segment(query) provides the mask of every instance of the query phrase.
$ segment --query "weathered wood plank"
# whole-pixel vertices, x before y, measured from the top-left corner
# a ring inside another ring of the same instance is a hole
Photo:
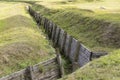
[[[66,37],[64,50],[65,56],[68,57],[68,55],[70,52],[71,45],[72,41],[72,37],[71,36],[67,34]]]
[[[76,39],[72,38],[71,48],[70,49],[69,58],[71,62],[75,62],[76,59],[79,52],[79,46],[80,46],[78,41]]]
[[[52,37],[51,38],[53,42],[54,40],[56,30],[56,26],[53,22],[52,25],[53,23],[52,35]]]
[[[65,43],[66,33],[63,29],[60,29],[60,32],[58,44],[60,50],[62,51],[64,47],[65,44],[63,43]]]
[[[84,45],[80,44],[79,54],[78,61],[80,67],[81,67],[90,61],[91,56],[92,52],[85,47]]]
[[[64,75],[64,70],[61,57],[59,53],[57,53],[57,59],[60,69],[60,74],[62,78]]]
[[[57,46],[58,44],[60,32],[60,29],[57,25],[55,36],[54,46]]]

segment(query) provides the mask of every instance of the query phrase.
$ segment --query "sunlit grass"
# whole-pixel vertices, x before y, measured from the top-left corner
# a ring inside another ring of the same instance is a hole
[[[96,59],[84,66],[83,68],[79,69],[73,73],[59,80],[119,80],[120,78],[120,74],[119,76],[120,70],[120,56],[120,47],[118,46],[120,42],[119,43],[120,29],[120,0],[114,1],[116,0],[102,0],[98,1],[94,0],[95,1],[90,2],[79,0],[77,0],[73,2],[68,2],[68,0],[64,1],[60,0],[62,1],[53,0],[51,1],[47,0],[47,1],[38,2],[35,4],[33,4],[33,9],[40,12],[43,15],[48,18],[52,20],[58,25],[75,38],[77,39],[86,46],[93,51],[102,52],[106,52],[110,53],[106,56],[99,58],[101,59]],[[111,42],[108,41],[113,40],[115,40],[119,42],[115,44],[115,41]],[[107,34],[108,35],[104,37],[100,37],[104,35],[105,34]],[[100,43],[99,40],[103,41],[105,43]],[[104,41],[108,36],[111,37]],[[108,25],[109,23],[113,25]]]
[[[36,25],[36,24],[32,19],[29,14],[25,9],[25,6],[30,4],[16,2],[0,2],[0,77],[6,75],[24,68],[30,65],[36,64],[42,61],[46,60],[55,56],[54,54],[55,52],[53,48],[51,47],[49,43],[46,39],[45,35],[39,29]]]
[[[112,35],[111,34],[112,38],[117,37],[115,38],[119,39],[119,35],[120,15],[120,0],[72,0],[36,0],[39,1],[32,4],[31,4],[33,9],[40,12],[43,15],[54,21],[54,22],[60,26],[71,35],[93,51],[104,52],[108,52],[110,53],[106,56],[99,59],[95,60],[88,64],[84,67],[78,70],[72,74],[67,77],[64,77],[63,80],[119,80],[120,67],[119,63],[120,63],[120,53],[119,46],[118,48],[119,43],[114,44],[114,42],[108,42],[112,39],[107,39],[107,41],[102,40],[106,43],[99,43],[98,40],[102,38],[100,37],[110,31],[112,32],[113,31],[114,36]],[[36,31],[36,29],[33,24],[30,29],[29,27],[27,26],[35,23],[31,23],[30,17],[26,14],[25,15],[24,10],[22,7],[23,12],[19,12],[21,13],[19,15],[23,14],[22,17],[22,21],[20,18],[22,16],[17,16],[16,20],[16,16],[12,19],[3,20],[3,18],[10,18],[5,16],[5,14],[1,13],[2,14],[0,22],[0,26],[4,26],[6,27],[1,27],[1,31],[5,31],[3,30],[10,28],[5,24],[12,20],[15,22],[11,23],[8,24],[14,27],[14,28],[17,32],[14,32],[14,30],[10,29],[11,33],[12,32],[9,36],[8,34],[0,36],[1,38],[2,36],[1,45],[7,45],[15,42],[23,42],[22,45],[26,42],[31,42],[27,44],[35,47],[36,45],[40,47],[36,47],[41,49],[43,50],[44,49],[38,45],[42,42],[43,41],[39,42],[37,38],[34,42],[34,38],[38,37],[38,33],[34,33],[34,28]],[[29,62],[33,62],[32,61],[28,59],[27,62],[23,63],[20,62],[19,66],[20,67],[27,66],[25,65]],[[17,20],[17,25],[22,26],[24,27],[15,29],[17,28],[12,24],[16,22]],[[22,38],[23,36],[25,38],[21,39],[14,35],[21,34],[22,34]],[[5,72],[6,71],[10,72],[12,70],[9,68],[5,68],[5,70],[2,68]],[[109,28],[108,23],[109,22],[112,24],[116,24]],[[12,38],[17,40],[13,41],[10,36],[15,36]],[[44,44],[47,46],[43,48],[47,51],[46,47],[51,47]],[[23,16],[27,16],[27,21]],[[28,33],[32,33],[35,35],[33,36]],[[25,24],[27,23],[26,27],[21,23]],[[21,33],[17,31],[20,29]],[[26,0],[29,1],[35,1],[33,0]],[[7,7],[6,9],[6,13],[7,15]],[[30,43],[34,43],[35,45],[34,45]],[[27,34],[25,35],[24,36],[23,34]],[[16,13],[13,14],[16,15]],[[40,43],[36,44],[38,42]],[[46,42],[45,42],[45,43],[49,44]],[[4,33],[6,32],[1,32]],[[22,58],[24,57],[19,57]],[[9,33],[9,29],[8,32]]]

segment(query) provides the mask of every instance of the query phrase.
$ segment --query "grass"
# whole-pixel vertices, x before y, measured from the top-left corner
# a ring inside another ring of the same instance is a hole
[[[119,58],[120,54],[120,49],[118,50],[117,50],[108,55],[94,61],[89,63],[80,69],[79,69],[75,72],[69,75],[64,77],[64,78],[58,80],[119,80],[120,78],[120,73],[119,75],[120,71],[120,63],[119,65],[120,61],[120,56]]]
[[[119,19],[119,11],[115,13],[115,11],[110,12],[112,11],[111,10],[115,8],[116,10],[120,10],[118,8],[119,6],[112,8],[110,5],[110,10],[105,11],[98,8],[98,9],[90,7],[87,7],[92,5],[95,6],[99,5],[97,4],[105,5],[107,2],[107,6],[109,4],[108,1],[102,2],[90,2],[82,1],[82,2],[78,0],[77,2],[68,2],[65,4],[61,4],[62,0],[61,1],[57,1],[53,0],[52,1],[48,1],[36,2],[36,4],[33,4],[33,8],[37,11],[38,11],[43,15],[51,19],[57,24],[61,27],[67,32],[75,38],[79,40],[82,43],[93,51],[100,52],[110,52],[114,50],[119,49],[120,45],[119,44],[120,39],[119,36],[120,30],[119,25],[120,20]],[[110,3],[114,1],[112,0],[111,0]],[[82,7],[86,7],[87,8],[82,8]],[[120,2],[119,0],[118,3]],[[87,5],[89,6],[86,6]]]
[[[119,66],[120,60],[120,36],[120,19],[119,21],[120,15],[120,0],[115,1],[115,0],[70,0],[38,0],[37,2],[33,0],[29,1],[30,0],[24,1],[17,0],[17,3],[18,2],[25,3],[30,3],[33,9],[39,12],[46,17],[52,20],[67,32],[82,43],[93,51],[100,52],[109,52],[109,54],[105,56],[95,60],[89,63],[83,67],[79,69],[73,73],[59,80],[118,80],[120,79],[119,77],[120,69],[119,71],[120,65]],[[63,61],[66,68],[67,62]],[[5,25],[2,23],[0,23],[0,25]],[[9,0],[7,1],[10,2]],[[13,1],[15,1],[16,2],[16,0]]]
[[[91,1],[82,1],[78,0],[71,2],[65,1],[61,1],[51,0],[49,1],[37,2],[37,3],[32,5],[33,9],[34,9],[39,12],[46,17],[52,20],[67,32],[86,46],[90,48],[92,51],[103,52],[109,52],[109,54],[99,59],[96,59],[89,63],[83,67],[79,69],[73,73],[60,79],[61,80],[118,80],[120,79],[119,75],[120,71],[119,69],[120,67],[119,62],[120,64],[120,56],[119,58],[120,52],[120,44],[119,46],[120,37],[119,39],[120,33],[120,22],[119,18],[120,14],[119,11],[120,9],[118,4],[120,4],[120,2],[119,0],[115,2],[113,1],[115,0],[111,0]]]
[[[17,2],[0,2],[0,38],[0,77],[4,76],[11,73],[27,67],[27,66],[36,64],[42,61],[46,60],[55,56],[54,53],[55,53],[54,49],[50,46],[50,44],[46,39],[45,35],[43,34],[41,30],[39,30],[35,23],[29,15],[27,11],[25,10],[25,6],[29,4]]]

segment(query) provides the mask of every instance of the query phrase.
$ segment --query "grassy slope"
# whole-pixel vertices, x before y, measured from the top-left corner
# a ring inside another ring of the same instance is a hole
[[[49,58],[53,57],[55,52],[53,48],[49,45],[49,42],[45,39],[45,35],[38,29],[35,23],[29,15],[27,11],[25,10],[25,6],[28,4],[22,3],[16,2],[18,3],[12,2],[0,2],[0,77],[6,75],[24,68],[28,66],[28,65],[32,65],[40,62]]]
[[[105,0],[105,2],[88,2],[77,0],[77,2],[69,2],[61,0],[58,1],[52,0],[49,1],[45,1],[35,2],[37,3],[33,5],[33,8],[37,11],[38,11],[45,16],[51,19],[57,24],[70,34],[80,41],[82,43],[94,51],[107,51],[109,52],[119,48],[120,47],[119,42],[120,44],[120,39],[119,35],[120,31],[119,22],[120,22],[119,18],[120,18],[119,10],[119,6],[120,1],[118,0],[118,2],[114,2],[114,0],[109,0],[111,1]],[[112,5],[110,7],[110,3],[114,3],[114,4],[118,5],[117,7]],[[100,7],[104,6],[108,8],[104,10],[100,8]],[[39,5],[41,4],[42,6]]]
[[[45,16],[51,19],[65,30],[70,34],[76,38],[80,41],[85,45],[91,49],[95,51],[108,51],[110,54],[106,56],[99,59],[93,61],[82,68],[78,70],[72,74],[68,75],[61,79],[62,80],[118,80],[120,79],[119,75],[120,71],[120,56],[120,41],[120,19],[119,21],[120,16],[119,12],[120,10],[119,6],[120,2],[120,0],[115,1],[113,0],[104,0],[104,2],[88,2],[77,0],[77,4],[76,2],[72,2],[70,3],[66,1],[62,1],[50,0],[51,1],[47,1],[37,2],[37,4],[34,4],[33,7],[36,11],[38,11]],[[102,9],[103,6],[106,9]],[[41,4],[42,6],[38,5]]]
[[[78,2],[68,2],[64,0],[41,0],[37,2],[34,2],[38,4],[34,4],[33,7],[36,11],[40,11],[43,15],[51,19],[58,24],[65,30],[79,40],[88,47],[93,50],[100,51],[108,51],[112,52],[108,55],[99,59],[93,61],[82,68],[71,74],[61,79],[62,80],[119,80],[119,76],[120,70],[119,71],[120,65],[119,66],[120,60],[120,51],[119,49],[120,47],[115,45],[117,44],[119,45],[119,41],[118,43],[114,44],[114,40],[113,42],[108,42],[108,40],[113,40],[114,37],[109,38],[103,43],[98,42],[96,38],[98,38],[99,40],[100,34],[100,33],[104,33],[106,32],[109,34],[116,34],[114,35],[109,35],[111,36],[115,36],[115,40],[116,38],[120,41],[118,37],[119,37],[119,22],[120,24],[119,15],[120,15],[119,12],[120,11],[119,6],[120,0],[115,1],[113,0],[104,0],[104,2],[87,2],[80,0],[74,0]],[[117,25],[115,25],[111,27],[107,27],[109,26],[109,22]],[[104,9],[102,9],[101,6],[104,7],[106,8]],[[106,31],[106,29],[109,29],[109,31]],[[43,5],[44,6],[40,6],[39,4]],[[108,43],[112,43],[113,44],[108,44]]]
[[[62,80],[120,80],[120,73],[119,75],[120,71],[120,49],[118,50],[117,50],[108,55],[96,60],[91,62],[80,69],[79,69],[73,73],[69,75],[64,77],[65,78],[59,79]]]

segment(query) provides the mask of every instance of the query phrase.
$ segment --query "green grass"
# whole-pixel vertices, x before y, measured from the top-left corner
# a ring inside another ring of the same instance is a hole
[[[0,77],[1,77],[14,72],[22,69],[27,67],[28,66],[33,65],[48,59],[54,57],[55,55],[55,50],[51,47],[49,42],[47,40],[45,36],[42,32],[43,31],[39,30],[32,18],[30,17],[28,12],[25,10],[25,6],[29,4],[24,3],[14,2],[0,2],[0,38]]]
[[[120,56],[119,58],[120,54],[120,49],[118,50],[117,50],[108,55],[96,60],[89,63],[80,69],[79,69],[75,72],[69,75],[64,77],[65,78],[59,79],[62,80],[119,80],[120,78],[120,73],[119,75],[120,71]]]
[[[95,15],[94,11],[87,9],[80,9],[73,7],[68,8],[68,7],[64,9],[59,9],[47,8],[48,4],[47,6],[42,6],[37,4],[33,4],[33,8],[37,11],[38,11],[43,15],[51,19],[57,24],[70,34],[77,39],[82,43],[93,51],[102,52],[109,52],[113,50],[118,49],[120,45],[118,44],[120,40],[119,35],[120,30],[119,25],[119,17],[118,17],[115,15],[110,13],[109,16],[107,13],[103,14],[99,14],[98,16],[97,12]],[[111,34],[111,36],[108,35]],[[112,24],[112,28],[111,26]]]
[[[106,56],[99,58],[101,59],[96,59],[93,61],[89,63],[80,69],[79,69],[73,73],[61,79],[62,80],[118,80],[120,79],[119,77],[120,69],[119,71],[120,65],[119,66],[120,60],[120,36],[120,4],[120,0],[115,1],[115,0],[70,0],[38,0],[37,2],[33,0],[22,1],[18,0],[14,0],[17,4],[18,2],[25,3],[30,3],[33,9],[39,12],[46,17],[52,20],[57,24],[71,35],[93,51],[102,52],[108,52],[110,53]],[[64,66],[66,67],[67,63],[68,62],[62,61],[64,62]],[[4,23],[0,23],[0,25],[4,25]],[[7,68],[5,69],[9,71],[9,69]],[[21,65],[24,66],[24,64]],[[9,0],[7,1],[10,2]],[[73,2],[68,2],[71,1]]]
[[[119,62],[120,64],[120,56],[119,58],[120,52],[120,36],[120,24],[119,15],[120,17],[119,11],[120,9],[118,4],[120,4],[120,1],[114,2],[114,0],[96,1],[91,2],[81,1],[79,0],[75,2],[71,2],[57,1],[53,0],[51,1],[41,2],[37,2],[37,3],[32,5],[33,9],[40,12],[43,15],[48,18],[52,20],[67,32],[82,43],[93,51],[102,52],[108,52],[110,53],[106,56],[99,59],[96,59],[86,65],[80,69],[79,69],[73,73],[59,80],[118,80],[120,79],[119,75],[120,71],[119,69],[120,67]],[[103,6],[107,9],[100,9],[101,6]],[[115,5],[117,6],[112,6]]]

